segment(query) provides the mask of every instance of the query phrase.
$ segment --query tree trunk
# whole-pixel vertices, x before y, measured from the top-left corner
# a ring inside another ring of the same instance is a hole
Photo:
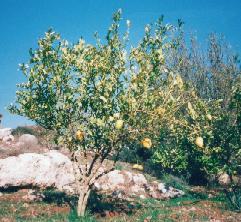
[[[88,200],[90,193],[91,190],[89,186],[85,186],[85,187],[82,188],[84,189],[80,189],[80,192],[78,201],[77,212],[78,216],[84,216],[86,209]]]

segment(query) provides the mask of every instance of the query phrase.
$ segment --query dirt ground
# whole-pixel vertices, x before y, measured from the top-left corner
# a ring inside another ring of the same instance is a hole
[[[92,207],[94,206],[89,206],[95,221],[109,222],[120,221],[141,221],[145,222],[156,221],[173,221],[177,222],[181,221],[185,222],[196,221],[226,222],[236,222],[241,221],[241,214],[234,211],[227,210],[224,206],[224,202],[211,199],[202,199],[186,198],[182,197],[175,200],[167,201],[156,201],[152,202],[147,200],[140,203],[140,205],[132,205],[132,208],[125,203],[113,206],[110,199],[106,199],[102,209],[97,210]],[[28,189],[21,189],[21,190],[2,192],[0,196],[0,221],[6,222],[23,221],[76,221],[69,219],[70,207],[68,203],[63,201],[63,202],[44,200],[45,201],[35,200],[29,200],[27,197]]]

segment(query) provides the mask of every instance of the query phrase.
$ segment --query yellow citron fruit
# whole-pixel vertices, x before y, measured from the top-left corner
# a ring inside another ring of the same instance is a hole
[[[202,137],[197,137],[195,141],[195,143],[198,147],[203,148],[204,144],[203,139]]]
[[[134,169],[136,169],[142,171],[143,170],[143,166],[138,164],[135,164],[131,167]]]
[[[150,149],[152,145],[152,143],[151,139],[147,138],[144,138],[141,142],[142,146],[147,149]]]
[[[206,115],[207,119],[211,121],[212,119],[212,118],[211,114],[208,114]]]
[[[120,129],[123,127],[124,121],[122,120],[117,120],[115,124],[115,128],[119,130]]]
[[[82,141],[84,138],[84,133],[80,130],[79,129],[76,133],[76,139],[80,141]]]

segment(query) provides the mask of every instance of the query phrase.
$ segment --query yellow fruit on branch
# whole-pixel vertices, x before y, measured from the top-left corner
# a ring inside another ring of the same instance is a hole
[[[115,128],[119,130],[123,128],[124,122],[123,120],[117,120],[115,124]]]
[[[142,165],[136,164],[135,164],[131,167],[134,169],[136,169],[142,171],[144,169]]]
[[[198,147],[203,148],[204,144],[203,139],[202,137],[197,137],[195,141],[195,143]]]
[[[76,133],[76,139],[80,141],[82,141],[84,138],[84,132],[80,130],[79,129]]]
[[[144,138],[141,142],[142,146],[147,149],[150,149],[152,145],[152,143],[151,139],[147,138]]]

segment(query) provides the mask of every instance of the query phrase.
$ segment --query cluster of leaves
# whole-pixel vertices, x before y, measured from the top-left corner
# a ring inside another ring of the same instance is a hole
[[[60,40],[60,35],[49,29],[44,38],[38,41],[39,48],[35,50],[30,50],[30,61],[28,65],[22,63],[21,68],[29,81],[18,86],[22,89],[17,92],[17,101],[19,107],[13,106],[9,107],[11,111],[28,117],[44,128],[57,131],[58,136],[57,142],[61,144],[66,144],[71,150],[84,149],[98,149],[104,152],[112,147],[120,133],[115,128],[115,124],[117,120],[122,118],[121,95],[124,95],[124,86],[125,54],[122,43],[118,36],[119,25],[118,23],[120,15],[117,13],[114,18],[114,22],[110,28],[107,37],[107,45],[102,45],[99,40],[97,46],[86,44],[82,38],[76,44],[70,45],[66,40]]]

